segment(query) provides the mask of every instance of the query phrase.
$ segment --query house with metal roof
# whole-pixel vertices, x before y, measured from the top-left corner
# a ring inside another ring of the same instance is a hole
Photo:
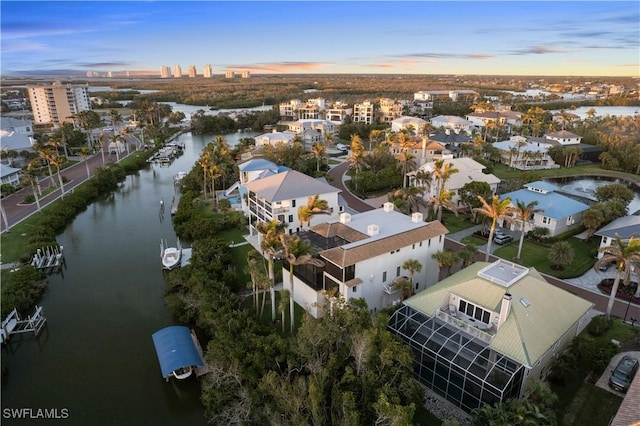
[[[532,220],[528,223],[524,223],[526,232],[536,227],[546,227],[549,231],[549,236],[555,236],[576,228],[580,226],[582,222],[582,215],[590,206],[560,193],[557,186],[547,182],[541,181],[537,181],[525,184],[523,189],[507,193],[500,196],[501,201],[510,197],[512,206],[516,206],[520,200],[526,205],[535,201],[537,202],[536,208],[541,211],[534,214]],[[509,227],[513,231],[521,231],[523,224],[515,221],[510,224],[500,224]]]
[[[413,292],[420,292],[437,282],[439,271],[437,262],[431,255],[444,248],[444,235],[449,231],[438,221],[424,222],[421,212],[408,216],[394,210],[393,203],[385,203],[382,208],[356,214],[341,213],[338,220],[330,220],[314,226],[299,234],[304,239],[309,241],[316,250],[315,256],[324,263],[323,267],[308,265],[294,265],[294,300],[314,317],[321,317],[330,307],[326,294],[335,291],[346,302],[355,299],[364,299],[371,313],[399,303],[402,297],[401,290],[394,285],[399,278],[408,278],[409,272],[403,269],[404,262],[409,259],[417,260],[422,266],[421,272],[415,272],[412,281]],[[285,258],[283,266],[283,280],[285,288],[289,288],[289,267]]]
[[[1,184],[8,184],[14,187],[16,187],[19,183],[22,172],[22,169],[17,168],[9,166],[10,165],[0,163],[0,176]]]
[[[627,242],[632,238],[640,238],[640,216],[636,215],[631,215],[627,216],[621,217],[614,220],[597,231],[593,234],[601,237],[600,248],[608,247],[617,236],[623,241]],[[598,252],[598,258],[602,258],[605,253]]]
[[[389,322],[390,331],[399,336],[412,348],[414,356],[414,374],[420,382],[452,403],[468,412],[485,404],[491,404],[524,396],[527,379],[545,377],[557,355],[561,353],[588,323],[588,314],[593,304],[547,282],[538,271],[502,260],[491,263],[477,262],[403,302],[403,306],[392,315]]]
[[[247,190],[247,198],[243,202],[243,209],[246,215],[250,217],[250,235],[256,235],[255,223],[277,220],[288,226],[288,233],[299,232],[302,226],[299,222],[297,212],[298,208],[307,204],[308,198],[318,195],[320,199],[327,201],[331,212],[326,216],[330,219],[337,219],[339,214],[344,210],[345,206],[341,204],[339,194],[341,190],[323,181],[294,170],[289,170],[271,175],[248,182],[245,186]]]
[[[274,130],[273,132],[267,133],[254,137],[256,148],[259,148],[265,145],[270,145],[274,147],[280,144],[286,145],[290,145],[295,135],[285,132],[278,132]]]
[[[422,119],[418,117],[408,116],[403,116],[395,119],[391,121],[391,132],[399,132],[405,129],[412,129],[415,133],[421,132],[423,128],[427,121]]]

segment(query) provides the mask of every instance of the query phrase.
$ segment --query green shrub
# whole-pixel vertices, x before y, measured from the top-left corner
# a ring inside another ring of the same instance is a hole
[[[606,316],[599,316],[594,318],[593,318],[588,327],[588,331],[591,336],[597,337],[602,336],[606,331],[610,329],[613,323],[613,319],[607,319]]]

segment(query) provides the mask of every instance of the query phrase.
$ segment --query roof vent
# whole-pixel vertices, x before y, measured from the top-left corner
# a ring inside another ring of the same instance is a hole
[[[390,202],[386,202],[383,204],[384,212],[389,212],[394,211],[394,204]]]
[[[527,308],[532,304],[524,297],[523,296],[520,300],[521,304],[526,308]]]
[[[423,222],[423,214],[419,212],[415,212],[417,213],[412,213],[411,217],[413,223],[419,223]]]
[[[368,225],[367,230],[368,235],[370,236],[374,236],[379,234],[379,226],[374,224],[370,224],[372,225]]]
[[[347,213],[341,213],[339,217],[339,221],[344,224],[349,223],[351,220],[351,214]]]

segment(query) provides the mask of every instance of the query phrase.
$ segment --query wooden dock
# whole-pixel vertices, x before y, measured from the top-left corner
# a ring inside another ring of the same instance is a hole
[[[197,336],[194,330],[192,329],[191,328],[190,332],[195,346],[204,364],[202,367],[197,367],[193,370],[195,370],[196,377],[200,377],[205,374],[208,373],[208,365],[204,359],[204,357],[202,349]]]
[[[17,334],[33,332],[37,336],[42,328],[46,324],[46,319],[42,312],[42,307],[36,305],[36,308],[34,314],[27,317],[27,319],[21,319],[16,308],[2,322],[2,326],[0,333],[2,343],[6,343],[13,334]]]
[[[61,267],[64,261],[63,250],[63,246],[51,246],[49,247],[43,247],[37,250],[32,258],[31,265],[38,269],[43,270],[50,273],[55,272]]]

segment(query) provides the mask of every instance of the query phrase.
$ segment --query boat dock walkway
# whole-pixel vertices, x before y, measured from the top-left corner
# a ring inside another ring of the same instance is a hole
[[[195,367],[195,371],[196,377],[199,377],[207,373],[208,373],[208,365],[204,359],[203,352],[197,336],[194,330],[190,330],[191,336],[197,351],[200,357],[203,361],[203,366],[199,367]]]
[[[33,315],[27,317],[27,319],[21,319],[16,309],[13,310],[2,323],[2,327],[0,333],[2,343],[6,343],[13,334],[18,334],[32,332],[37,336],[42,328],[46,324],[46,319],[42,312],[42,307],[36,305],[35,311]]]

